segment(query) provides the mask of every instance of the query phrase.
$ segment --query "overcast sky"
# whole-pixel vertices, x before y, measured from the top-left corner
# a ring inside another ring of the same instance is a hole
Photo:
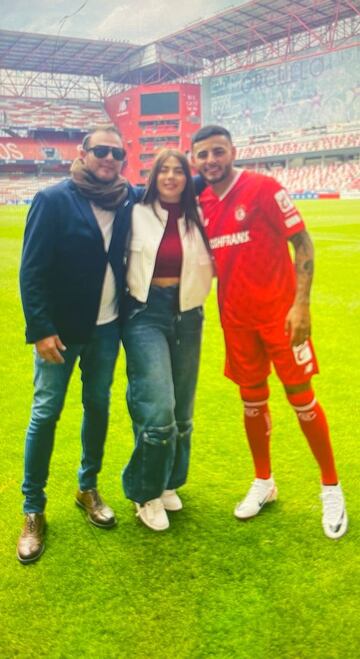
[[[108,38],[127,41],[131,43],[147,43],[182,29],[190,23],[212,16],[231,7],[240,5],[249,0],[4,0],[1,4],[1,28],[4,29],[67,36],[90,38]]]

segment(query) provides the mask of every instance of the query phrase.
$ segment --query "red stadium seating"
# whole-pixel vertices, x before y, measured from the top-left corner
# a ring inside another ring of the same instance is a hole
[[[77,153],[78,141],[60,140],[48,138],[35,139],[27,138],[0,137],[0,161],[39,161],[50,160],[71,161],[76,157]]]
[[[86,131],[93,125],[109,122],[109,117],[106,113],[101,103],[85,103],[80,101],[58,100],[50,99],[44,100],[15,98],[9,97],[0,97],[0,127],[35,129],[73,130]]]
[[[87,103],[74,101],[0,97],[0,170],[1,174],[0,203],[21,203],[31,200],[37,190],[57,181],[68,174],[69,164],[77,155],[77,149],[84,133],[93,125],[110,121],[101,103]],[[234,139],[237,149],[237,159],[277,177],[290,192],[313,191],[349,191],[360,192],[360,160],[326,163],[325,158],[334,160],[356,155],[360,147],[359,125],[349,124],[343,126],[339,124],[310,130],[255,136],[248,138]],[[150,120],[143,125],[140,140],[142,144],[144,173],[148,171],[152,164],[154,151],[161,147],[178,147],[177,126],[172,122],[161,122],[161,131],[157,123]],[[307,160],[306,154],[313,154],[318,161],[322,160],[323,164],[291,167],[295,162],[291,156],[299,156],[297,165]],[[286,163],[287,167],[271,166],[277,160]]]
[[[335,150],[360,147],[360,132],[329,135],[313,139],[308,139],[285,141],[277,141],[260,144],[255,144],[237,147],[237,159],[241,160],[260,159],[266,157],[274,157],[283,155],[312,152],[334,151]]]
[[[360,192],[360,161],[351,161],[346,163],[333,163],[327,166],[313,165],[304,167],[284,169],[280,167],[274,167],[270,170],[260,169],[263,173],[274,176],[291,192],[336,190],[340,192],[344,190]],[[0,204],[15,203],[24,203],[30,200],[38,190],[57,182],[67,174],[55,176],[49,176],[9,175],[1,177],[0,198]]]
[[[27,203],[32,200],[37,191],[55,183],[60,181],[64,176],[26,176],[28,175],[18,176],[13,176],[1,176],[0,197],[0,204],[18,204]]]
[[[360,191],[360,161],[349,161],[344,163],[332,163],[328,165],[312,165],[296,168],[285,169],[280,167],[274,167],[266,173],[275,177],[291,192],[300,192],[308,190],[315,191],[333,191],[356,190]]]

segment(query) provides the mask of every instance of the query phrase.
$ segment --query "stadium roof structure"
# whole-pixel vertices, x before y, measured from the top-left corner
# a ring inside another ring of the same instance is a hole
[[[322,53],[336,48],[336,40],[360,40],[360,0],[252,0],[190,25],[182,30],[146,45],[137,45],[126,42],[110,40],[93,40],[0,30],[0,68],[4,69],[95,77],[100,76],[106,81],[128,85],[164,82],[207,72],[215,73],[253,66],[267,60],[284,60],[296,55],[303,49],[315,48]],[[223,62],[232,59],[230,66],[216,70],[216,62]]]
[[[40,72],[59,73],[87,76],[108,76],[115,62],[120,63],[131,54],[142,48],[128,43],[109,40],[94,40],[4,30],[0,30],[0,67],[6,69]]]
[[[311,31],[317,27],[331,24],[360,13],[360,0],[296,0],[295,2],[287,0],[254,0],[197,23],[181,31],[159,40],[162,45],[196,57],[202,57],[213,61],[232,54],[279,40],[298,33]]]

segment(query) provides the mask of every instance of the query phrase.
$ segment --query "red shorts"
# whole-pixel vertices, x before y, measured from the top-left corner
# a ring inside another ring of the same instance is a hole
[[[242,327],[223,327],[226,349],[225,375],[238,384],[245,386],[253,386],[265,380],[270,373],[272,363],[281,382],[286,385],[302,384],[309,381],[314,374],[318,373],[318,366],[312,343],[308,340],[300,346],[291,349],[289,338],[284,331],[284,322],[281,318],[280,323],[268,325],[253,330]]]

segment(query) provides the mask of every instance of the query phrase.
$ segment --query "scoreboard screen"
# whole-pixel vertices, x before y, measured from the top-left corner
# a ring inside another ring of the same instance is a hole
[[[163,92],[161,93],[150,93],[141,95],[141,115],[173,114],[177,114],[179,111],[179,92]]]

